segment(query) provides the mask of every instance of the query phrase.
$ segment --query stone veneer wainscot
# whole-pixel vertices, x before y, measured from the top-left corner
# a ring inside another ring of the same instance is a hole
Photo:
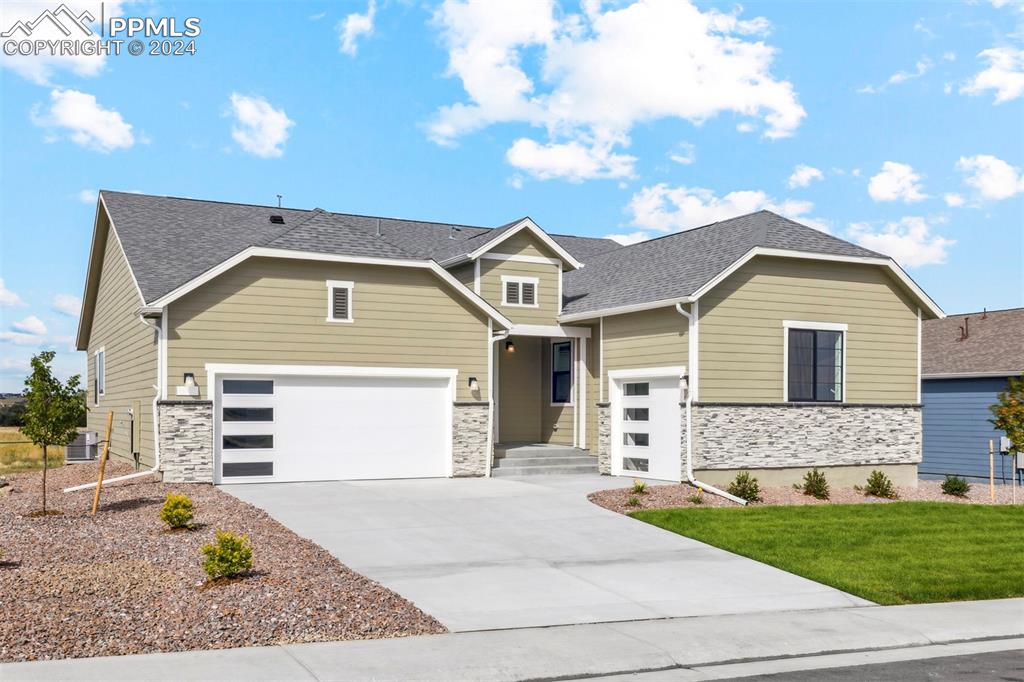
[[[919,404],[857,404],[789,403],[752,404],[698,403],[693,406],[694,469],[745,469],[886,464],[915,464],[921,461],[922,443],[921,408]]]
[[[174,483],[213,482],[213,405],[211,401],[168,401],[158,401],[160,466],[164,481]]]
[[[453,407],[452,434],[453,460],[453,475],[457,477],[484,476],[490,464],[491,454],[488,447],[489,404],[485,402],[454,402]]]

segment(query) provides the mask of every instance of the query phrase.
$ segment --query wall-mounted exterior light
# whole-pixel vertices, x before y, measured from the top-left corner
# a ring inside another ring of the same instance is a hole
[[[516,351],[515,344],[513,340],[509,340],[505,342],[505,348],[506,352],[511,353],[515,353]]]
[[[474,392],[479,390],[479,386],[478,381],[476,377],[469,377],[468,382],[469,389]]]
[[[199,387],[196,381],[193,373],[183,373],[183,384],[176,387],[175,393],[179,396],[190,396],[195,397],[199,396]]]

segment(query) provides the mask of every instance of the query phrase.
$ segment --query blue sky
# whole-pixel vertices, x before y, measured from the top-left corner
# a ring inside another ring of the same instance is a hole
[[[488,225],[528,214],[550,232],[640,239],[766,207],[891,255],[950,313],[1024,306],[1024,8],[1017,2],[913,3],[697,3],[652,0],[550,4],[544,0],[430,3],[364,0],[336,3],[104,3],[105,16],[200,18],[195,55],[52,59],[0,56],[0,209],[0,391],[19,391],[29,356],[41,348],[54,348],[61,373],[84,372],[84,354],[71,352],[98,188],[267,204],[283,193],[286,206]],[[3,29],[56,3],[3,3]],[[99,3],[68,2],[77,14]]]

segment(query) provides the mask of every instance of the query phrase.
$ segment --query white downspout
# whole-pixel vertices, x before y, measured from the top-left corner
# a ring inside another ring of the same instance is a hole
[[[495,348],[493,344],[508,337],[510,331],[503,331],[496,334],[491,334],[492,323],[489,321],[488,326],[490,341],[488,347],[488,368],[489,372],[488,381],[488,391],[489,413],[487,442],[488,462],[485,477],[491,477],[494,459],[494,420],[495,416],[494,403],[494,376]]]
[[[143,323],[154,328],[157,333],[157,349],[158,383],[153,385],[155,393],[152,403],[154,446],[154,465],[151,469],[113,478],[103,479],[105,484],[142,477],[158,473],[160,469],[160,458],[158,409],[158,402],[162,394],[162,388],[164,380],[161,369],[160,354],[163,343],[162,325],[159,321],[152,323],[146,318],[139,315]],[[65,493],[89,489],[94,487],[98,484],[93,482],[63,489]]]
[[[695,479],[692,466],[693,456],[692,407],[692,389],[687,376],[687,382],[685,404],[686,418],[686,447],[685,470],[687,481],[692,485],[735,502],[746,507],[747,501],[728,493],[708,484]],[[682,303],[676,303],[676,311],[686,318],[688,326],[688,340],[694,338],[693,316],[682,307]],[[692,368],[698,360],[695,353],[688,352],[688,374],[692,374]],[[690,350],[697,348],[699,353],[699,343],[691,342]]]

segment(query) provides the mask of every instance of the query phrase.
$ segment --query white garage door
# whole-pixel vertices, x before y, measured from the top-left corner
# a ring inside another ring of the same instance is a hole
[[[440,477],[450,475],[452,377],[352,376],[292,376],[224,375],[217,378],[215,439],[217,448],[218,482],[268,482]]]
[[[661,368],[650,370],[629,370],[609,372],[611,383],[610,407],[612,414],[612,474],[675,481],[681,480],[682,462],[680,401],[681,397],[680,380],[682,368]]]

